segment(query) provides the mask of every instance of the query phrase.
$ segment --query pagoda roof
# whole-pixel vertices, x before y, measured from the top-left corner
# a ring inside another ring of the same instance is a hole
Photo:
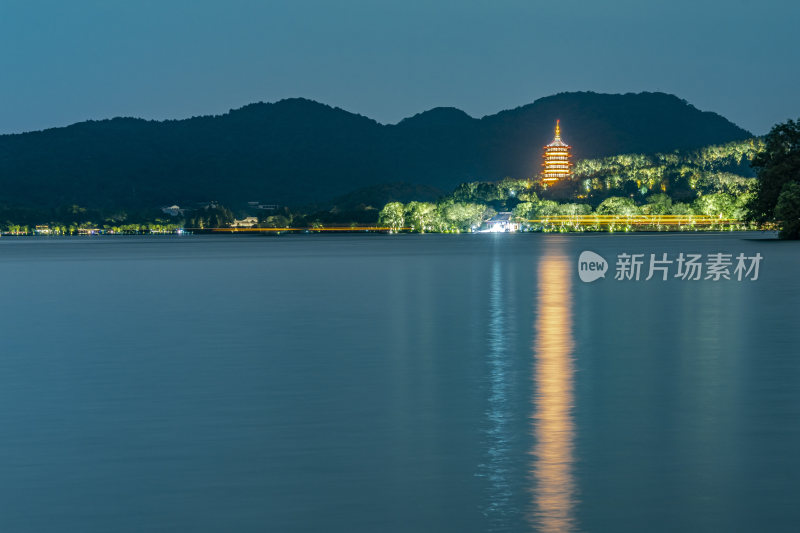
[[[569,145],[564,142],[563,141],[560,137],[556,137],[552,142],[546,145],[546,147],[569,147]]]
[[[554,140],[545,147],[569,147],[569,145],[564,142],[561,138],[560,133],[560,120],[557,120],[556,123]]]

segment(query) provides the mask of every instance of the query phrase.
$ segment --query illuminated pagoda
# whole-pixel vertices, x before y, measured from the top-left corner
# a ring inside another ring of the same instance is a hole
[[[544,170],[542,174],[542,180],[543,184],[548,185],[553,184],[564,178],[569,177],[571,173],[570,152],[571,147],[562,141],[560,134],[560,120],[557,120],[555,131],[555,137],[553,141],[544,147],[543,164]]]

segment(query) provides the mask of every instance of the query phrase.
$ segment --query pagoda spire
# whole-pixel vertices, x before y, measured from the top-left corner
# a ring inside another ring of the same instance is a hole
[[[555,131],[555,140],[560,140],[560,119],[557,119],[557,121]]]

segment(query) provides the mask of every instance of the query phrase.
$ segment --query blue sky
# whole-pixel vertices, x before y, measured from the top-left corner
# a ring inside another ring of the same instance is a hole
[[[316,1],[100,0],[0,0],[0,133],[27,131],[92,119],[127,116],[161,119],[221,113],[251,102],[303,96],[391,123],[435,106],[455,106],[477,117],[522,105],[557,92],[583,90],[614,92],[664,91],[678,95],[703,110],[715,111],[759,135],[767,132],[773,123],[800,116],[800,48],[797,44],[800,2],[765,0],[759,2],[698,0],[665,2],[533,0],[436,2],[361,0]]]

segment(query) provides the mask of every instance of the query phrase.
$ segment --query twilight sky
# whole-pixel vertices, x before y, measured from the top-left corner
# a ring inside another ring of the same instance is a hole
[[[0,0],[0,134],[33,130],[91,119],[130,116],[159,119],[219,113],[253,102],[303,96],[390,123],[436,106],[455,106],[477,117],[522,105],[556,92],[586,90],[611,93],[661,91],[675,94],[703,110],[715,111],[759,135],[767,132],[773,123],[800,116],[800,3],[796,0],[674,0],[669,2],[581,0],[386,1],[376,0],[69,0]]]

